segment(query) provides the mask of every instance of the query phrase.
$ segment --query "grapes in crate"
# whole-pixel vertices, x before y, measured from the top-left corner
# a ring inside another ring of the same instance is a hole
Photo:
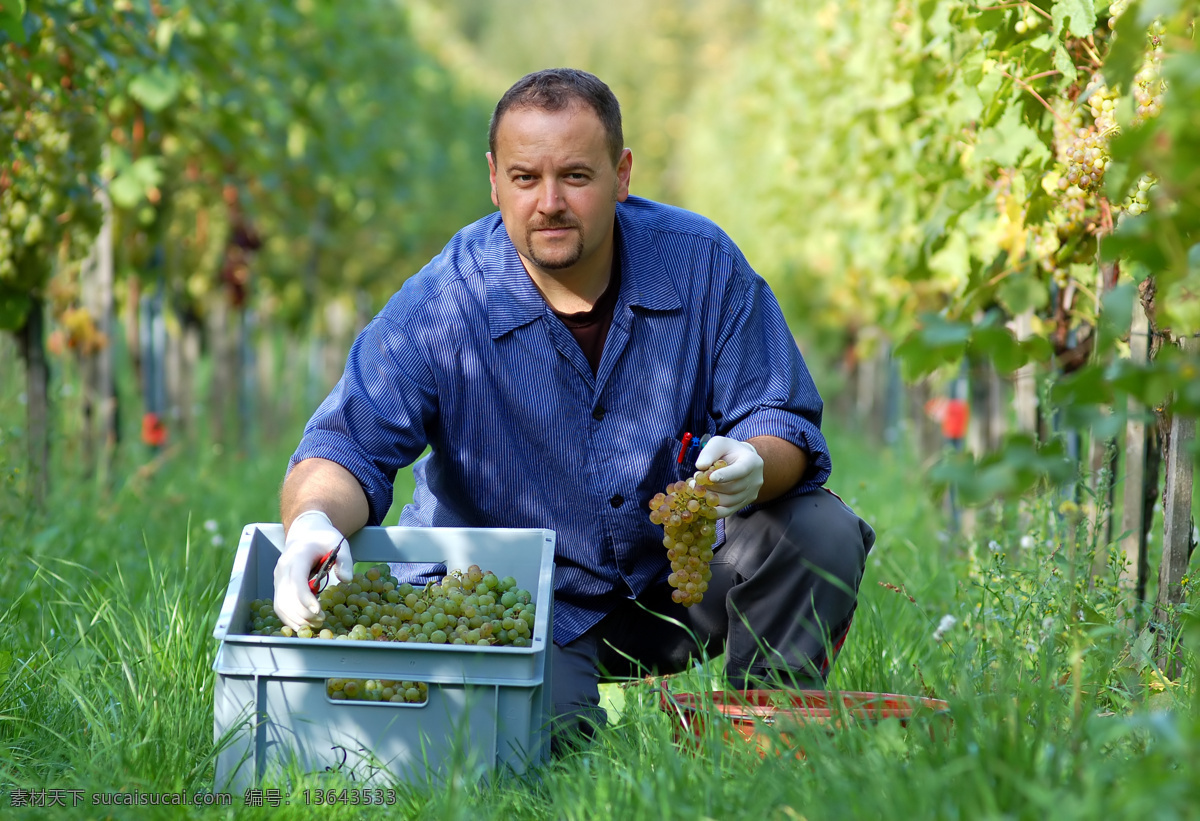
[[[425,682],[343,678],[326,679],[328,697],[334,700],[380,702],[422,704],[428,700],[428,686]]]
[[[321,608],[317,627],[305,627],[297,631],[283,625],[275,613],[271,598],[251,601],[250,634],[257,635],[371,641],[465,645],[530,647],[536,609],[529,591],[519,588],[512,576],[501,578],[474,565],[464,571],[454,570],[439,580],[418,588],[408,583],[399,583],[385,563],[356,574],[350,584],[331,584],[317,596]]]
[[[720,500],[712,489],[711,473],[727,465],[724,460],[718,460],[709,469],[696,472],[692,478],[675,482],[668,486],[665,493],[658,493],[650,501],[650,521],[665,528],[663,542],[673,570],[667,581],[674,589],[671,599],[687,607],[700,602],[711,578],[709,564],[713,555],[712,547],[716,539],[716,507]]]

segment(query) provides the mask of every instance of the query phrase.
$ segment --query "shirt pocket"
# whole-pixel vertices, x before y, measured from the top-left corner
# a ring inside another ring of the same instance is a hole
[[[670,438],[667,445],[669,464],[669,476],[668,483],[680,480],[685,480],[692,477],[695,471],[695,460],[699,453],[698,449],[692,446],[693,442],[689,441],[686,450],[683,440],[678,438]]]

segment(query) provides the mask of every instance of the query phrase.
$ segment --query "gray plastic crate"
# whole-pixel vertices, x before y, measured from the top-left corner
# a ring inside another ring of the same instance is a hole
[[[284,778],[288,772],[335,773],[369,784],[445,776],[450,767],[466,766],[468,777],[503,767],[518,772],[545,759],[549,749],[550,689],[549,665],[552,630],[554,531],[534,529],[409,528],[363,528],[348,541],[355,562],[443,563],[452,571],[476,564],[501,576],[511,575],[534,596],[536,615],[529,648],[487,647],[283,638],[248,635],[249,605],[256,598],[273,597],[273,572],[285,542],[282,525],[259,523],[244,527],[214,637],[220,641],[214,665],[216,673],[214,732],[222,747],[216,763],[217,788],[240,792],[267,777]],[[335,701],[326,695],[327,678],[396,679],[423,681],[429,685],[429,699],[423,704]]]

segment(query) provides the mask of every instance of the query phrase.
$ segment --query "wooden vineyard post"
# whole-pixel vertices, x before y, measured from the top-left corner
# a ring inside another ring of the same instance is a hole
[[[1157,634],[1157,655],[1160,667],[1170,678],[1177,678],[1183,670],[1178,638],[1177,610],[1182,603],[1182,581],[1187,572],[1193,528],[1192,515],[1193,466],[1191,448],[1195,435],[1195,420],[1180,413],[1174,413],[1171,420],[1166,468],[1163,554],[1160,568],[1155,620],[1159,627]],[[1195,339],[1183,338],[1179,344],[1186,354],[1195,351]]]
[[[118,438],[113,346],[115,342],[113,230],[112,204],[106,190],[102,187],[97,194],[103,213],[103,221],[93,247],[82,268],[83,302],[92,317],[103,343],[94,353],[84,359],[84,450],[85,470],[93,472],[102,487],[108,487],[112,472],[112,463]]]
[[[880,392],[877,388],[880,378],[878,368],[880,361],[877,352],[878,338],[872,337],[873,344],[869,344],[870,355],[859,355],[857,360],[856,379],[856,403],[855,414],[860,428],[866,428],[870,436],[874,437],[876,431],[873,425],[876,417],[877,403]]]
[[[25,364],[28,461],[28,493],[36,509],[43,509],[49,492],[50,476],[49,394],[48,390],[49,374],[45,343],[45,304],[41,298],[33,298],[22,328],[18,331],[21,356]]]
[[[1018,369],[1014,377],[1014,400],[1017,430],[1038,436],[1036,365],[1031,362]],[[1031,310],[1018,315],[1014,321],[1015,334],[1018,340],[1024,341],[1032,336],[1033,311]]]
[[[1094,551],[1090,587],[1104,573],[1109,553],[1112,534],[1113,500],[1116,439],[1103,437],[1099,432],[1100,425],[1093,425],[1088,436],[1088,450],[1086,466],[1091,497],[1087,505],[1087,519],[1091,524]],[[1097,321],[1094,333],[1099,335],[1102,322],[1103,299],[1115,284],[1117,273],[1116,263],[1103,261],[1099,266],[1095,299]],[[1101,344],[1095,344],[1091,359],[1094,364],[1100,364]],[[1101,411],[1105,418],[1109,417],[1112,409],[1105,407]]]
[[[1125,440],[1125,462],[1120,548],[1124,557],[1121,585],[1127,592],[1137,589],[1138,569],[1145,546],[1144,488],[1146,451],[1146,434],[1145,409],[1131,396],[1128,400]],[[1130,359],[1136,365],[1144,364],[1148,356],[1149,342],[1149,328],[1148,319],[1140,298],[1133,301],[1133,315],[1130,336]]]

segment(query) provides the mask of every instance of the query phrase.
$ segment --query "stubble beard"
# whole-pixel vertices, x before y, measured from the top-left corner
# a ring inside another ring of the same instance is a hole
[[[561,270],[569,268],[579,262],[582,257],[585,241],[582,226],[575,224],[560,224],[551,222],[545,225],[527,228],[526,235],[526,246],[528,250],[530,260],[542,270]],[[534,245],[534,237],[536,230],[546,228],[574,228],[576,232],[576,239],[573,247],[563,256],[555,258],[547,258],[538,253]]]

